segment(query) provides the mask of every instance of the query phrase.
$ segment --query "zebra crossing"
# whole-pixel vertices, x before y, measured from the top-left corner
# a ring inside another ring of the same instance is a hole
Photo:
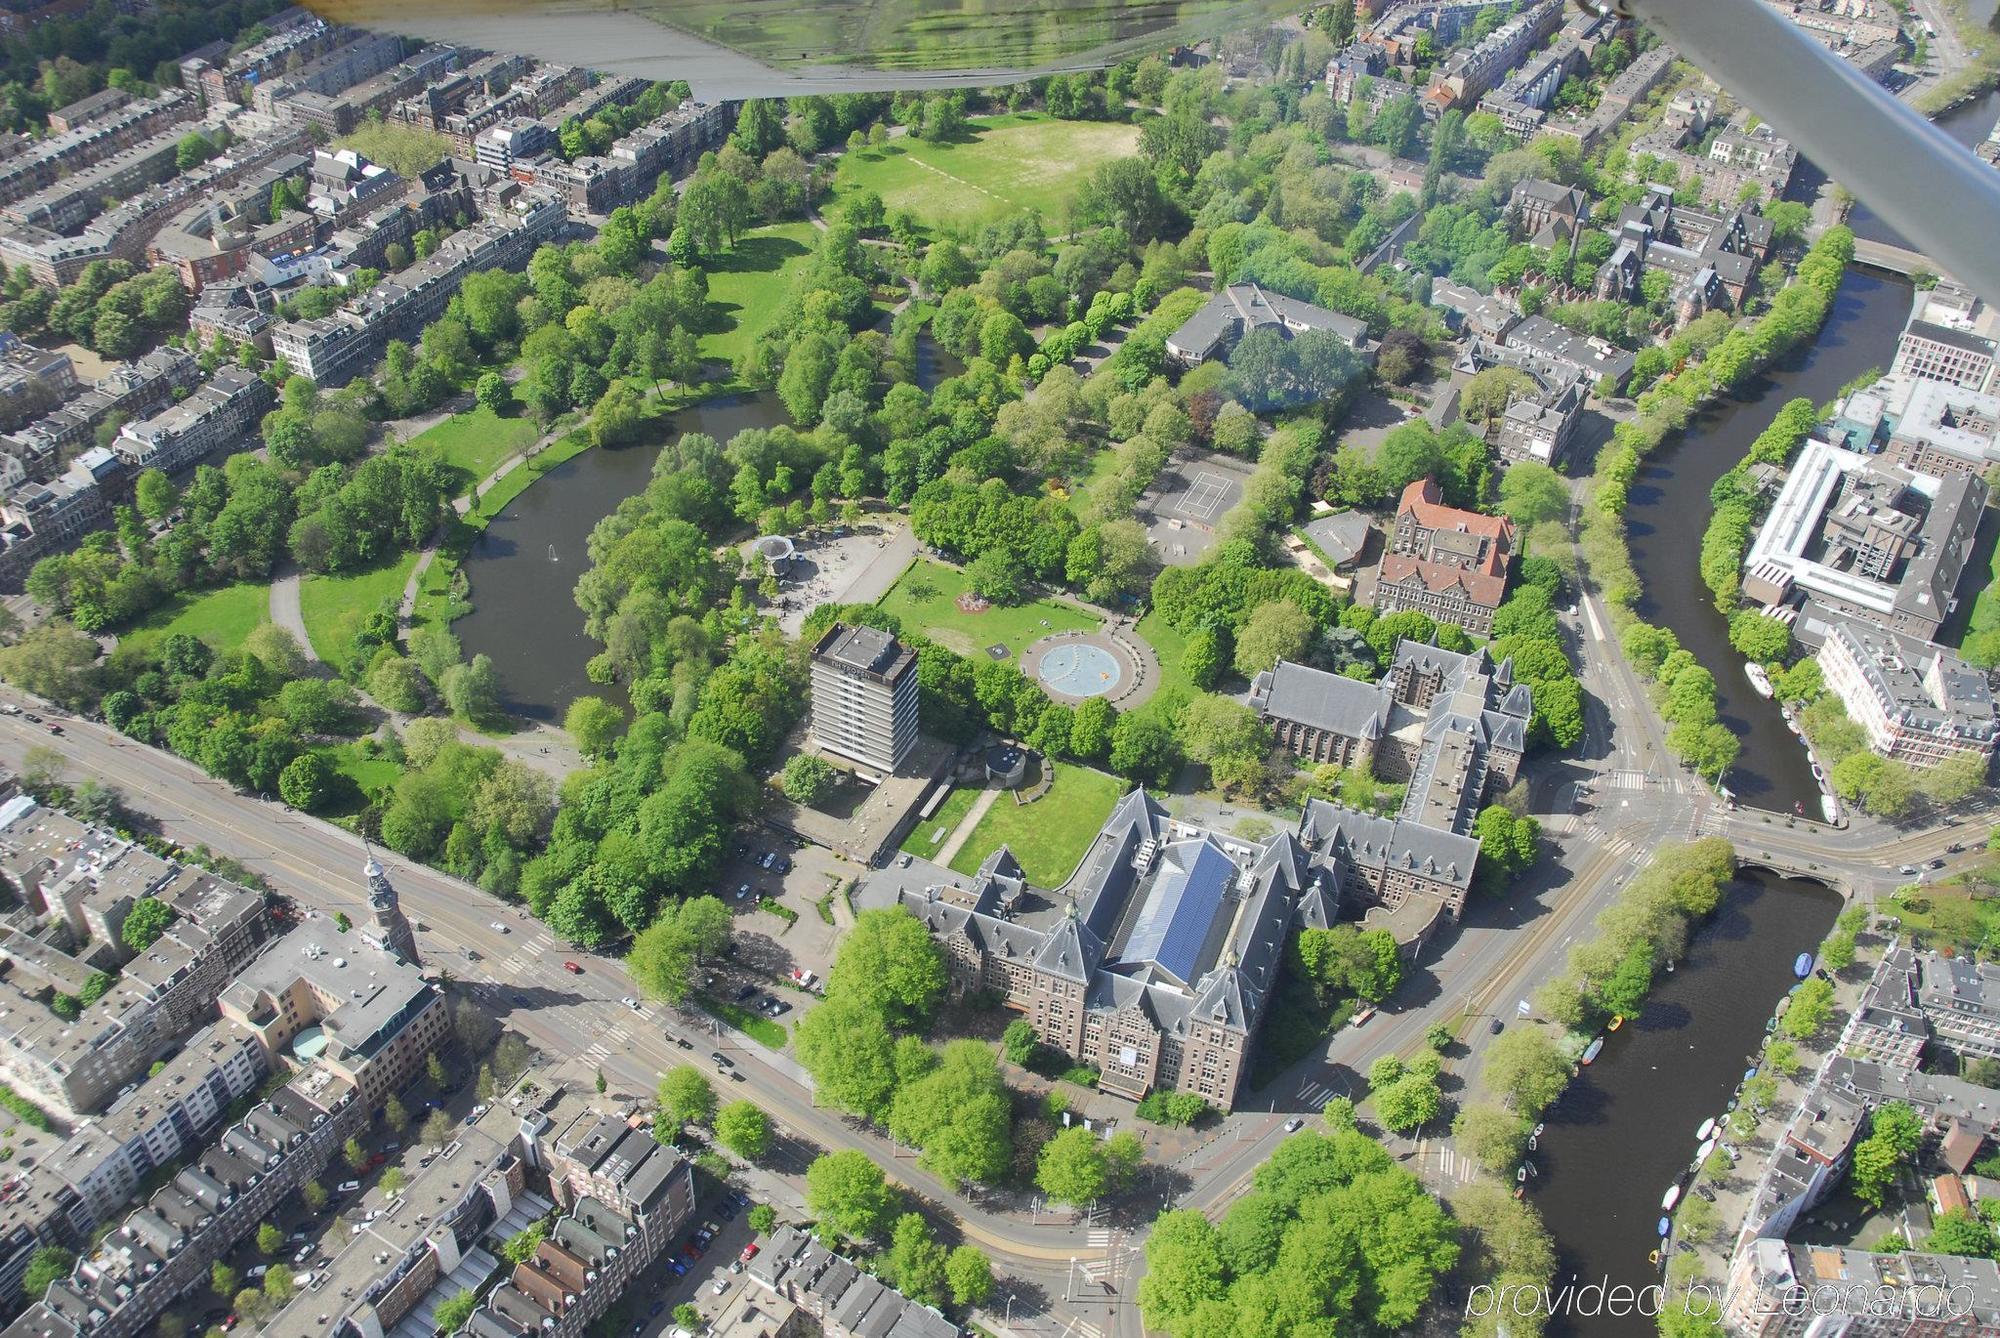
[[[630,1034],[623,1025],[615,1025],[601,1034],[601,1039],[586,1049],[580,1057],[587,1067],[601,1064],[614,1053],[623,1051]]]

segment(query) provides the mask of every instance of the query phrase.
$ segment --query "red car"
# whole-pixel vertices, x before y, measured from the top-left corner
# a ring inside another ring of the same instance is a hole
[[[697,1261],[702,1258],[704,1251],[691,1241],[683,1246],[682,1252],[690,1261]]]
[[[583,969],[577,962],[565,960],[562,965],[564,969],[568,972],[574,975],[580,975],[584,973]]]
[[[381,1166],[386,1160],[386,1156],[381,1153],[376,1153],[370,1156],[367,1165],[367,1169],[372,1170]]]
[[[747,1264],[759,1253],[759,1246],[752,1242],[744,1248],[739,1257],[740,1261]]]

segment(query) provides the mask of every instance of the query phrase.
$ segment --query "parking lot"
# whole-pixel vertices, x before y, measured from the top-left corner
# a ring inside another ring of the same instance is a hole
[[[757,1241],[747,1222],[748,1194],[726,1188],[722,1195],[705,1202],[683,1244],[670,1251],[636,1279],[627,1294],[626,1313],[632,1317],[626,1329],[631,1335],[672,1334],[677,1327],[672,1313],[681,1303],[691,1303],[701,1310],[704,1324],[721,1312],[747,1283],[742,1252]],[[712,1231],[705,1245],[699,1244],[703,1233]]]
[[[775,978],[789,978],[793,970],[805,970],[823,978],[836,946],[837,930],[822,917],[820,904],[857,875],[857,867],[826,850],[761,829],[739,836],[718,878],[718,895],[737,915],[735,960],[747,971]],[[760,905],[766,897],[797,916],[794,921]]]

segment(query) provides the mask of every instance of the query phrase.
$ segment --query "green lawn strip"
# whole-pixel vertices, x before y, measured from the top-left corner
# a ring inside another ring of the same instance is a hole
[[[343,661],[350,641],[364,617],[386,603],[393,610],[419,555],[409,552],[395,555],[391,560],[364,571],[336,576],[311,575],[302,579],[300,593],[301,612],[314,652],[328,664]]]
[[[2000,623],[2000,544],[1996,544],[1990,566],[1988,583],[1978,593],[1967,624],[1968,633],[1986,630]]]
[[[269,621],[270,587],[265,583],[244,582],[205,591],[195,591],[179,594],[118,635],[121,645],[143,647],[175,633],[192,633],[220,654],[239,649],[251,631]]]
[[[1066,121],[1031,112],[973,120],[966,138],[947,144],[927,143],[905,135],[884,146],[842,156],[832,189],[836,199],[866,188],[880,194],[888,208],[907,210],[928,228],[966,230],[1028,210],[1037,210],[1057,231],[1080,185],[1104,162],[1133,155],[1137,147],[1137,129],[1122,123]]]
[[[980,613],[966,613],[957,606],[956,598],[968,588],[963,571],[928,559],[919,559],[879,601],[879,607],[896,615],[907,628],[964,655],[980,655],[990,645],[1004,643],[1016,657],[1032,642],[1059,631],[1095,631],[1100,624],[1096,617],[1048,598],[1008,608],[996,605]]]
[[[1160,663],[1160,685],[1156,696],[1177,689],[1191,695],[1199,691],[1186,674],[1182,666],[1188,637],[1173,628],[1157,613],[1148,613],[1135,624],[1133,629],[1154,651]]]
[[[532,445],[540,433],[534,418],[525,416],[501,418],[482,405],[438,424],[412,439],[411,445],[432,449],[460,475],[459,492],[467,491],[510,456]]]
[[[778,315],[794,274],[808,260],[816,241],[816,230],[809,222],[799,221],[755,229],[741,236],[735,248],[701,262],[708,277],[709,303],[723,314],[723,328],[703,335],[699,345],[703,357],[734,363]]]
[[[592,440],[586,431],[578,430],[554,441],[547,448],[505,475],[475,502],[467,518],[469,522],[481,528],[543,475],[592,447]]]
[[[366,809],[371,798],[387,792],[404,773],[401,765],[370,749],[365,741],[357,740],[323,748],[319,750],[333,766],[337,773],[352,783],[352,789],[333,804],[322,810],[315,810],[321,816],[334,820],[355,816]]]
[[[1968,958],[2000,944],[2000,900],[1990,896],[1995,881],[2000,881],[2000,862],[1990,859],[1971,874],[1955,875],[1950,881],[1923,885],[1906,895],[1896,894],[1878,905],[1881,915],[1901,917],[1900,932],[1924,950],[1948,949]]]
[[[1072,483],[1066,504],[1073,513],[1081,517],[1090,500],[1093,490],[1117,472],[1118,464],[1117,451],[1107,448],[1101,450],[1093,457],[1088,472]]]
[[[981,791],[976,787],[961,787],[953,790],[931,818],[920,820],[911,835],[901,844],[901,850],[927,860],[933,860],[946,841],[972,807]]]
[[[770,1049],[781,1052],[788,1040],[787,1029],[780,1023],[729,1001],[721,1000],[705,995],[697,995],[697,1003],[706,1011]]]
[[[992,805],[951,862],[952,870],[971,875],[995,849],[1007,844],[1021,864],[1028,881],[1038,887],[1057,888],[1069,879],[1118,798],[1128,787],[1120,778],[1079,766],[1058,763],[1054,784],[1046,794],[1030,804],[1016,804],[1010,795],[1003,795]]]

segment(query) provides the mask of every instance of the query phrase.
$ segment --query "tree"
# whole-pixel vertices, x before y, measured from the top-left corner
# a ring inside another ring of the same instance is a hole
[[[1490,1172],[1497,1175],[1508,1175],[1523,1155],[1531,1125],[1526,1118],[1497,1104],[1480,1102],[1463,1107],[1453,1121],[1453,1132],[1463,1146]]]
[[[477,1295],[469,1290],[461,1289],[454,1294],[436,1305],[433,1314],[434,1323],[439,1332],[450,1334],[456,1333],[470,1318],[477,1305]]]
[[[807,1207],[824,1227],[838,1236],[881,1240],[886,1235],[897,1196],[887,1183],[883,1171],[863,1151],[849,1149],[817,1157],[807,1170]]]
[[[386,1195],[394,1196],[401,1193],[408,1183],[407,1175],[400,1166],[391,1166],[383,1172],[378,1183]]]
[[[137,477],[134,487],[135,504],[141,516],[150,521],[164,520],[180,502],[179,492],[165,473],[155,468],[145,470]]]
[[[350,1136],[343,1145],[343,1157],[350,1170],[358,1173],[366,1167],[370,1156],[355,1136]]]
[[[1561,476],[1548,466],[1535,461],[1522,461],[1510,466],[1502,477],[1499,487],[1500,509],[1523,530],[1546,520],[1560,519],[1567,514],[1571,496]]]
[[[759,1234],[768,1236],[776,1229],[777,1221],[775,1208],[768,1204],[754,1204],[747,1215],[747,1221],[752,1230]]]
[[[983,1252],[971,1245],[961,1245],[951,1251],[945,1262],[945,1278],[954,1303],[967,1308],[984,1304],[994,1288],[991,1263]]]
[[[893,1023],[909,1026],[924,1021],[945,987],[946,975],[942,954],[920,920],[898,907],[861,911],[828,973],[827,997],[861,1002],[875,1008]]]
[[[1248,678],[1274,667],[1278,660],[1302,660],[1317,630],[1310,615],[1298,605],[1286,600],[1272,600],[1259,605],[1236,636],[1235,663],[1238,672]]]
[[[500,714],[499,684],[497,671],[489,655],[478,654],[468,663],[453,666],[446,674],[440,689],[447,707],[456,716],[474,722],[489,720]]]
[[[212,1264],[210,1272],[211,1288],[217,1296],[227,1299],[233,1296],[240,1286],[240,1276],[237,1270],[219,1260]]]
[[[715,1115],[714,1130],[717,1140],[726,1148],[748,1161],[759,1162],[768,1151],[771,1134],[771,1124],[768,1116],[752,1102],[744,1099],[725,1106]]]
[[[692,1302],[682,1302],[675,1306],[672,1313],[676,1323],[692,1331],[698,1330],[702,1323],[701,1311]]]
[[[263,1282],[263,1291],[266,1298],[275,1307],[288,1303],[296,1293],[296,1283],[294,1273],[288,1264],[276,1261],[268,1269]]]
[[[1103,1143],[1092,1130],[1076,1125],[1062,1131],[1043,1145],[1037,1160],[1036,1183],[1052,1201],[1083,1207],[1101,1197],[1109,1185],[1110,1170]]]
[[[699,1071],[688,1065],[680,1065],[666,1072],[659,1082],[658,1095],[660,1106],[677,1125],[708,1122],[716,1112],[716,1098],[712,1085]]]
[[[76,1262],[74,1253],[60,1246],[44,1245],[36,1249],[29,1261],[22,1284],[24,1294],[32,1300],[38,1300],[45,1295],[50,1285],[69,1274]]]
[[[1409,1073],[1375,1095],[1377,1115],[1384,1127],[1394,1132],[1404,1133],[1416,1130],[1435,1119],[1441,1110],[1442,1100],[1436,1075],[1426,1077],[1418,1073]]]
[[[316,1213],[324,1209],[328,1200],[327,1191],[318,1180],[309,1180],[301,1188],[301,1196],[309,1210]]]
[[[2000,1250],[2000,1238],[1986,1221],[1960,1208],[1944,1213],[1934,1219],[1932,1231],[1921,1246],[1927,1252],[1985,1259],[1992,1259]]]
[[[928,1225],[920,1214],[907,1211],[896,1219],[887,1256],[888,1271],[902,1292],[921,1301],[935,1301],[940,1299],[946,1276],[947,1250],[935,1241]]]
[[[969,1040],[955,1041],[932,1053],[907,1040],[899,1042],[894,1058],[899,1084],[892,1099],[888,1123],[893,1138],[922,1149],[921,1163],[932,1172],[952,1180],[993,1182],[1005,1175],[1011,1163],[1010,1101],[991,1047]]]
[[[781,786],[786,796],[795,803],[809,807],[814,806],[829,795],[838,784],[840,772],[822,758],[807,754],[796,754],[784,764],[781,775]]]
[[[1546,1032],[1539,1028],[1525,1026],[1511,1029],[1493,1042],[1488,1052],[1485,1075],[1488,1086],[1504,1095],[1516,1112],[1529,1118],[1539,1114],[1559,1097],[1569,1081],[1570,1063]]]
[[[137,901],[127,914],[120,937],[127,949],[136,955],[149,949],[176,917],[172,906],[157,898],[149,897]]]
[[[1015,1018],[1009,1022],[1003,1033],[1002,1040],[1003,1053],[1008,1061],[1017,1065],[1026,1065],[1033,1056],[1039,1044],[1039,1038],[1032,1024],[1024,1018]]]
[[[384,1121],[392,1131],[400,1132],[409,1122],[410,1115],[400,1097],[391,1094],[384,1106]]]
[[[421,1127],[420,1134],[422,1141],[435,1147],[442,1147],[451,1141],[454,1131],[454,1124],[449,1114],[442,1109],[434,1109],[426,1117]]]
[[[586,695],[574,700],[565,716],[564,727],[578,748],[586,757],[596,760],[608,757],[624,727],[624,715],[619,709],[601,697]]]
[[[255,1241],[258,1251],[266,1256],[274,1255],[283,1247],[285,1240],[284,1233],[275,1225],[269,1222],[261,1223],[255,1234]]]

